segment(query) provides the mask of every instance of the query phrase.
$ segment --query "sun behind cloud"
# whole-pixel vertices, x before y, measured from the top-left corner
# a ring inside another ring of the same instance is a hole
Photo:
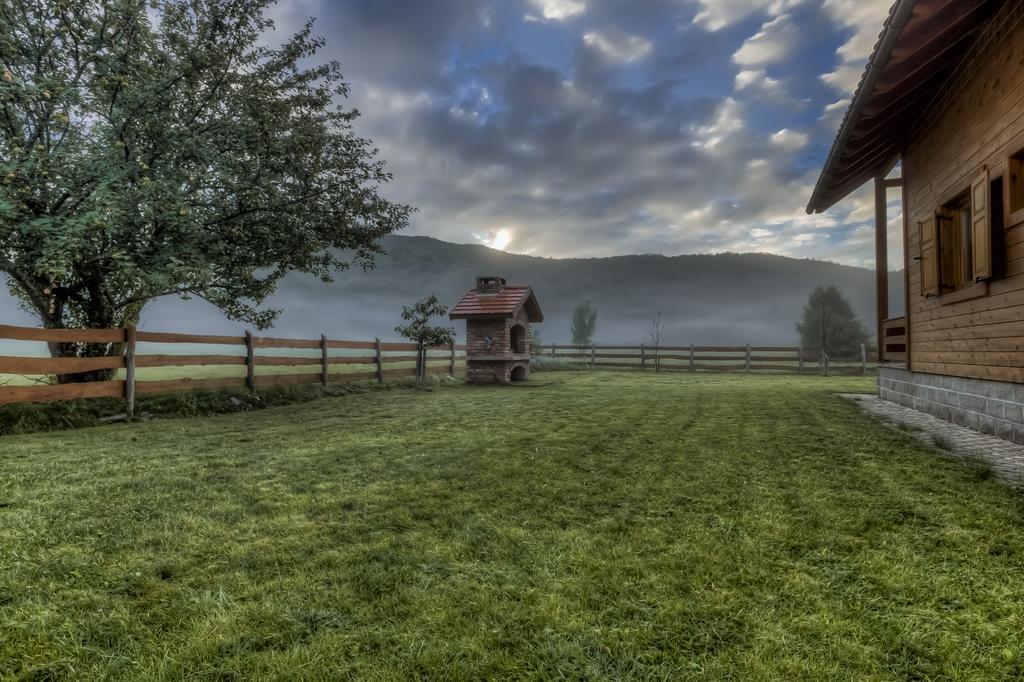
[[[504,251],[512,241],[514,237],[512,230],[505,228],[491,230],[485,235],[474,234],[474,237],[482,244],[491,248]]]

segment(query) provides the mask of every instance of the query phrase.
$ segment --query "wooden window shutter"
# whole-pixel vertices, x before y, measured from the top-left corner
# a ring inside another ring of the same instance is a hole
[[[992,238],[990,213],[990,173],[987,167],[983,167],[982,172],[972,181],[971,202],[973,269],[974,281],[986,280],[992,276]]]
[[[921,278],[922,296],[931,297],[939,295],[938,229],[938,218],[934,215],[919,224]]]

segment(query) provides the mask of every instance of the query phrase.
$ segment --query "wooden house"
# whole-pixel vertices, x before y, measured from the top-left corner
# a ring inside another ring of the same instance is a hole
[[[898,0],[891,10],[873,54],[843,122],[809,204],[808,212],[824,212],[866,183],[873,182],[876,220],[877,316],[881,365],[878,382],[879,396],[988,433],[1024,444],[1024,0]],[[890,313],[887,284],[887,237],[888,205],[897,199],[901,202],[905,284],[906,308],[903,316]]]
[[[530,366],[530,324],[543,322],[543,315],[532,289],[527,286],[508,285],[504,278],[495,276],[477,277],[475,288],[468,291],[453,308],[450,314],[450,319],[465,319],[467,323],[467,380],[472,383],[503,383],[528,380]]]

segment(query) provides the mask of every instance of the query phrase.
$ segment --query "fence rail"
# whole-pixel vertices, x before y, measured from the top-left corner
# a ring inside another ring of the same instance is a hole
[[[107,344],[112,348],[123,346],[123,352],[97,357],[44,357],[0,356],[0,375],[40,378],[33,385],[0,384],[0,404],[106,397],[124,398],[129,415],[133,412],[136,395],[195,389],[257,389],[288,385],[348,383],[363,381],[383,382],[389,379],[412,378],[418,375],[419,365],[416,343],[352,340],[284,338],[255,336],[248,332],[240,336],[211,335],[138,331],[131,327],[120,329],[48,329],[0,325],[0,339],[37,342]],[[465,361],[465,345],[453,345],[427,348],[424,375],[455,374]],[[245,375],[210,377],[184,375],[157,379],[139,378],[138,370],[177,368],[233,367],[244,367]],[[234,346],[239,348],[222,354],[139,353],[139,344],[180,344]],[[48,383],[53,378],[111,369],[118,375],[110,380],[73,383]],[[261,374],[258,369],[305,367],[315,371],[301,372],[288,370]],[[285,355],[274,352],[281,349],[319,351],[309,355]],[[347,355],[332,354],[332,350],[351,353]],[[261,355],[259,350],[272,351]]]
[[[687,346],[571,345],[549,344],[536,349],[542,357],[562,359],[569,363],[589,367],[665,371],[811,373],[834,374],[866,374],[877,365],[875,350],[862,345],[858,348],[834,351],[830,354],[806,350],[798,346]]]

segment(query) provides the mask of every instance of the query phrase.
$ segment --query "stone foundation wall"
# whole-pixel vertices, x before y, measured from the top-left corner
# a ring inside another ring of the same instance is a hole
[[[902,369],[879,366],[877,384],[879,397],[932,415],[959,425],[1024,445],[1024,384],[912,372]]]

